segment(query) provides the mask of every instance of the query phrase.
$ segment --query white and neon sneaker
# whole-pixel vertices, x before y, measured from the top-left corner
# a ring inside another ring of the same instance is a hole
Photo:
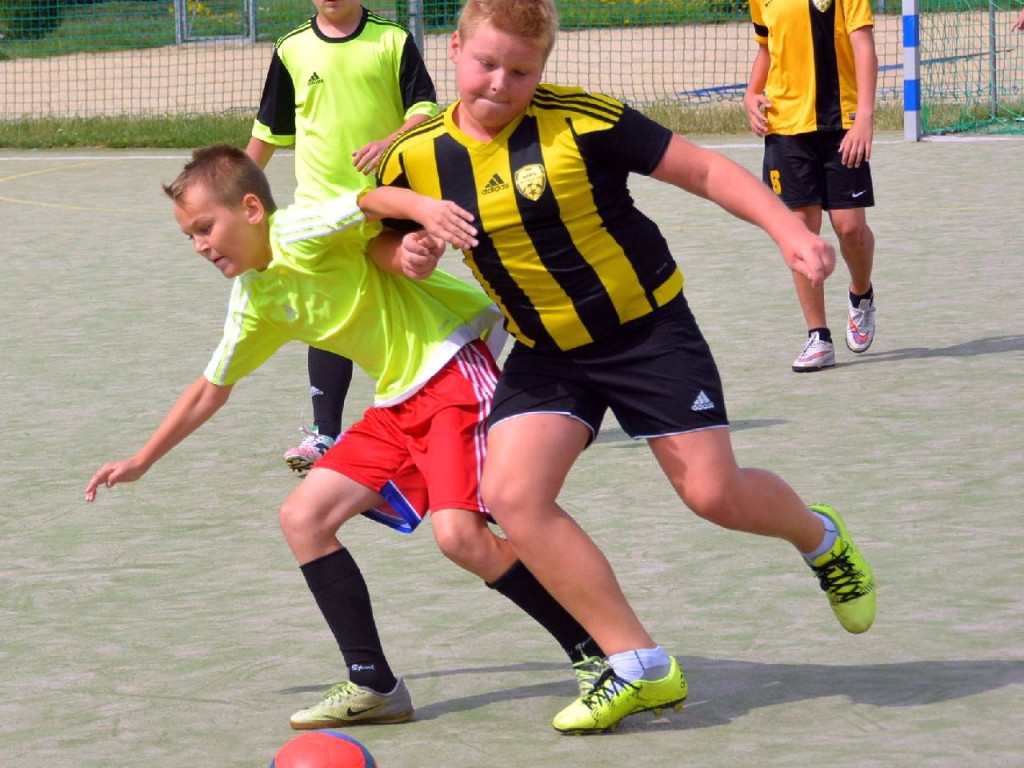
[[[302,428],[301,430],[306,436],[299,445],[286,451],[283,456],[284,461],[293,471],[304,474],[312,468],[313,464],[327,452],[335,443],[335,438]]]
[[[296,730],[308,730],[364,724],[390,724],[406,722],[413,717],[414,711],[410,694],[403,680],[399,678],[393,691],[383,694],[348,681],[337,684],[325,693],[318,704],[294,713],[290,719],[290,726]]]
[[[835,366],[836,362],[833,342],[821,340],[818,332],[814,331],[810,335],[801,352],[792,364],[792,370],[796,372],[812,372]]]
[[[853,353],[861,353],[865,351],[871,346],[875,333],[875,310],[873,297],[869,300],[861,300],[856,308],[848,300],[849,312],[846,334],[846,345]]]

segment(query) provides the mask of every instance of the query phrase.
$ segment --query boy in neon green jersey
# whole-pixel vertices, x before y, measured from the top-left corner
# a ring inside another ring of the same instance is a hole
[[[313,0],[316,15],[277,41],[265,81],[262,97],[246,153],[264,169],[277,147],[295,146],[296,202],[317,203],[364,188],[380,157],[395,136],[437,113],[435,88],[412,37],[398,24],[365,10],[358,0]],[[307,362],[314,424],[300,444],[284,453],[285,462],[294,470],[303,474],[333,443],[341,429],[344,404],[352,376],[352,360],[315,347],[309,347]]]
[[[314,206],[296,206],[277,212],[264,174],[241,150],[225,145],[200,150],[166,191],[174,203],[175,218],[200,255],[234,281],[223,337],[203,375],[184,391],[152,436],[132,458],[104,464],[87,484],[86,500],[94,501],[98,488],[139,479],[154,463],[224,406],[235,382],[257,368],[286,342],[296,340],[348,355],[376,381],[375,404],[324,457],[280,508],[280,525],[349,668],[349,680],[331,689],[321,702],[292,716],[291,725],[298,729],[403,721],[413,717],[412,701],[403,681],[393,674],[384,655],[361,571],[335,535],[345,521],[384,502],[385,486],[392,486],[386,500],[433,512],[433,531],[443,553],[518,605],[550,631],[573,661],[581,686],[603,652],[518,562],[508,543],[489,531],[478,489],[485,421],[498,369],[483,341],[500,315],[483,293],[444,273],[418,283],[380,270],[366,257],[364,244],[380,225],[365,222],[353,194]],[[450,204],[424,199],[418,217],[430,232],[446,241],[469,245],[472,231]]]
[[[655,224],[636,208],[626,184],[630,172],[642,173],[711,200],[738,217],[760,226],[775,240],[787,265],[818,285],[834,269],[835,253],[757,179],[724,156],[695,146],[613,98],[539,82],[557,32],[557,15],[552,0],[467,0],[450,45],[460,99],[439,116],[399,138],[383,157],[378,175],[382,186],[368,193],[364,204],[389,217],[414,218],[401,202],[408,190],[449,200],[473,214],[478,244],[464,250],[465,261],[503,313],[516,342],[503,367],[489,420],[488,451],[480,492],[522,561],[608,652],[611,668],[595,688],[557,714],[552,725],[563,733],[605,732],[634,712],[682,706],[688,685],[676,661],[654,642],[629,605],[604,554],[556,502],[569,470],[596,435],[609,408],[628,435],[646,440],[681,501],[698,515],[728,529],[783,539],[793,544],[810,565],[842,626],[850,632],[866,632],[876,615],[874,577],[835,510],[820,504],[809,508],[782,479],[764,470],[739,467],[731,446],[722,385],[715,362],[682,293],[683,279],[668,244]],[[428,275],[443,251],[436,239],[409,235],[392,255],[391,266],[416,279]]]

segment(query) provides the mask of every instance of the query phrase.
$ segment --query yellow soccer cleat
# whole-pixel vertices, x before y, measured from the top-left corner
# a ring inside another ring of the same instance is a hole
[[[688,693],[688,684],[674,657],[671,657],[670,672],[662,679],[653,681],[643,680],[628,683],[616,676],[611,668],[605,671],[589,693],[579,698],[556,715],[553,721],[553,727],[560,732],[570,734],[585,734],[605,732],[614,729],[623,718],[639,712],[650,711],[659,716],[665,708],[681,709]]]
[[[573,664],[573,671],[578,684],[580,697],[584,696],[591,692],[596,686],[605,672],[611,669],[606,658],[595,656],[587,656]]]
[[[836,510],[826,504],[811,504],[810,509],[829,518],[836,526],[838,536],[831,550],[822,555],[810,565],[819,580],[821,588],[827,595],[833,610],[843,628],[852,633],[863,633],[871,627],[876,613],[876,590],[872,571],[854,543],[844,523]]]

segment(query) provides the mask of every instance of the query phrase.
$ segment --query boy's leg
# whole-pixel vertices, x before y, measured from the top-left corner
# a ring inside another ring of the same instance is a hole
[[[650,445],[660,465],[684,503],[698,515],[725,528],[783,539],[793,544],[806,558],[819,577],[840,623],[849,631],[859,633],[869,629],[875,614],[875,589],[872,574],[835,511],[823,505],[813,511],[803,503],[793,489],[777,476],[764,470],[737,467],[727,428],[702,430],[649,440]]]
[[[822,168],[826,178],[824,207],[828,209],[833,229],[839,241],[840,251],[847,265],[850,276],[846,344],[855,353],[865,352],[872,343],[875,330],[875,305],[871,282],[875,245],[874,235],[867,224],[866,209],[874,205],[873,182],[869,163],[865,161],[856,167],[843,166],[840,155],[836,150],[844,134],[837,132],[823,135]]]
[[[349,680],[332,688],[316,706],[295,713],[291,719],[292,727],[298,729],[320,728],[359,723],[381,723],[402,722],[412,717],[412,703],[404,683],[394,676],[383,651],[373,614],[368,589],[356,562],[335,536],[336,531],[347,520],[381,501],[379,495],[331,469],[314,469],[282,506],[279,517],[282,530],[299,563],[308,586],[337,642],[349,671]]]
[[[826,318],[825,295],[824,285],[815,286],[804,276],[793,272],[792,276],[798,298],[808,331],[808,338],[792,366],[794,371],[799,372],[817,371],[834,366],[836,361],[833,342]],[[820,234],[822,222],[822,207],[818,205],[793,208],[793,210],[812,232]]]
[[[590,430],[578,420],[558,414],[529,413],[506,419],[493,426],[488,435],[488,451],[481,488],[485,501],[521,560],[550,594],[574,616],[607,654],[656,646],[625,598],[612,569],[601,550],[556,501],[569,470],[590,439]]]
[[[590,673],[595,666],[595,657],[600,660],[605,655],[599,646],[580,625],[544,588],[518,558],[508,541],[497,536],[490,530],[482,513],[463,509],[446,509],[432,513],[432,528],[439,547],[449,559],[484,580],[487,586],[507,598],[535,620],[553,636],[575,665],[580,665],[577,671],[588,678],[590,686],[594,682]]]
[[[345,402],[353,374],[353,364],[351,360],[336,354],[313,347],[308,347],[307,362],[313,412],[313,427],[320,434],[335,437],[340,433]]]
[[[867,223],[865,208],[845,208],[830,211],[831,223],[840,243],[840,251],[847,265],[850,275],[848,313],[846,340],[848,348],[857,353],[865,352],[873,341],[875,329],[875,305],[871,279],[875,246],[874,235]]]
[[[810,231],[820,234],[822,219],[822,208],[827,191],[822,167],[821,140],[817,134],[781,135],[771,134],[766,137],[762,171],[763,179],[789,208],[801,218]],[[793,273],[794,284],[808,330],[804,346],[792,365],[792,370],[796,372],[820,371],[835,365],[834,345],[826,322],[824,286],[814,287],[806,277]]]
[[[488,526],[480,493],[480,481],[486,449],[486,419],[498,373],[492,357],[480,343],[465,346],[446,367],[401,408],[401,423],[414,438],[410,438],[410,452],[429,491],[433,534],[442,553],[456,564],[480,577],[491,588],[504,595],[544,627],[556,639],[573,662],[580,686],[593,687],[593,670],[604,666],[593,659],[605,654],[573,617],[544,589],[529,570],[522,565],[508,541],[494,534]]]
[[[660,714],[664,707],[680,708],[687,695],[687,683],[676,662],[654,643],[628,603],[605,556],[584,531],[555,501],[570,468],[589,440],[591,432],[581,421],[560,414],[529,413],[500,421],[491,428],[482,487],[485,500],[524,564],[607,652],[611,666],[585,691],[581,684],[581,696],[555,716],[552,726],[562,733],[593,733],[612,729],[627,715],[649,710]],[[634,673],[628,677],[620,675],[620,664],[627,664]],[[660,669],[656,679],[647,679],[648,670]]]
[[[353,373],[353,364],[351,360],[321,349],[308,347],[307,364],[313,414],[312,430],[303,430],[307,435],[298,445],[286,451],[283,457],[287,465],[296,472],[303,473],[309,470],[317,460],[331,448],[340,432],[345,401]]]

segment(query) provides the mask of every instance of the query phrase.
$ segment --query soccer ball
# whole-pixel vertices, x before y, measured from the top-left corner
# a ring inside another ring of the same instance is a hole
[[[353,738],[333,730],[318,730],[307,732],[291,740],[280,748],[269,768],[378,768],[377,763],[366,747]]]

